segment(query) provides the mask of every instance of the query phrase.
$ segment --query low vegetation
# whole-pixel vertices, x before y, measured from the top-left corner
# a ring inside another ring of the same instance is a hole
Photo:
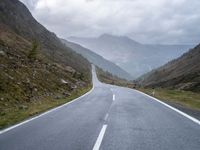
[[[39,48],[38,49],[38,44],[36,40],[33,40],[32,45],[32,47],[30,51],[29,50],[28,58],[33,61],[37,59],[38,50]]]
[[[185,53],[180,57],[171,61],[164,65],[140,77],[137,81],[142,87],[151,88],[157,87],[163,88],[178,89],[187,91],[200,92],[200,60],[200,44],[197,45],[197,46]]]
[[[68,97],[59,97],[55,98],[54,96],[46,96],[41,98],[36,101],[26,102],[25,101],[22,103],[14,104],[10,102],[6,102],[0,101],[1,112],[0,113],[0,129],[7,127],[28,118],[32,116],[34,116],[40,113],[48,110],[54,107],[61,105],[70,101],[82,95],[87,92],[91,89],[91,86],[88,86],[88,87],[73,91]]]
[[[133,82],[125,80],[126,79],[122,79],[116,76],[115,76],[108,72],[101,69],[102,68],[96,67],[96,70],[98,78],[100,81],[108,84],[112,84],[114,85],[127,87],[132,88],[136,87],[135,86],[135,84]]]
[[[194,111],[199,112],[200,112],[200,93],[196,92],[180,90],[171,89],[163,88],[141,88],[141,87],[139,88],[132,82],[124,80],[110,74],[111,73],[106,72],[101,69],[97,67],[97,75],[100,81],[105,83],[110,84],[127,87],[132,88],[136,88],[136,89],[161,100],[170,104],[171,105]]]
[[[88,75],[84,74],[77,69],[70,66],[65,63],[52,61],[47,55],[45,55],[42,49],[41,43],[37,42],[37,43],[33,40],[29,41],[15,33],[14,31],[4,26],[0,26],[0,94],[0,129],[11,125],[42,112],[54,107],[60,105],[69,101],[76,97],[80,96],[91,88],[91,81],[89,75],[89,69],[87,73]]]
[[[194,110],[196,110],[200,111],[200,93],[193,92],[189,91],[177,90],[158,88],[153,89],[151,88],[141,88],[137,89],[147,94],[157,98],[161,100],[169,103],[172,104],[186,108]]]

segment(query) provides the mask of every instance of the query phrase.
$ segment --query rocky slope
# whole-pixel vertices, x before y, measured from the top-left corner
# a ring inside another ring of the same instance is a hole
[[[200,45],[197,45],[196,47],[192,49],[188,52],[184,54],[180,57],[171,61],[165,65],[146,74],[139,78],[139,80],[138,80],[140,84],[141,85],[145,87],[163,87],[179,89],[196,91],[200,92]]]
[[[52,33],[45,28],[34,19],[28,9],[22,3],[17,0],[1,0],[0,3],[0,128],[13,123],[34,114],[53,107],[65,102],[65,99],[82,90],[83,89],[88,89],[91,83],[90,74],[91,65],[86,59],[61,43],[54,33]]]
[[[83,56],[92,63],[97,66],[101,68],[105,71],[107,71],[114,75],[119,77],[122,78],[129,80],[133,79],[130,74],[129,74],[118,66],[111,62],[105,59],[101,56],[95,53],[90,50],[79,45],[68,41],[63,39],[62,38],[63,43],[67,46],[71,48],[76,52],[79,54],[81,54]]]
[[[49,31],[39,23],[35,20],[29,11],[24,4],[17,0],[1,0],[0,5],[0,23],[8,28],[9,28],[15,33],[22,37],[28,41],[32,41],[35,40],[39,43],[41,48],[41,52],[45,54],[48,58],[56,62],[62,63],[70,66],[74,68],[83,73],[89,72],[88,61],[79,55],[75,53],[69,48],[65,46],[55,34]]]

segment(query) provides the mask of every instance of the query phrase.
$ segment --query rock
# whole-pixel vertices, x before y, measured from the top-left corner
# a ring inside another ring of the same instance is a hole
[[[5,98],[1,97],[0,100],[3,101],[4,99]]]
[[[77,86],[82,87],[86,85],[86,83],[82,81],[77,81],[76,84]]]
[[[75,69],[71,68],[73,67],[68,66],[67,65],[64,69],[69,72],[73,74],[76,72]]]
[[[5,56],[7,54],[5,52],[1,50],[0,53],[0,55]]]
[[[34,70],[33,75],[34,78],[35,76],[37,72],[38,71]]]
[[[13,80],[14,78],[12,76],[8,75],[9,79]]]
[[[34,91],[37,92],[38,91],[37,88],[34,88]]]
[[[24,110],[28,108],[29,107],[25,105],[21,105],[20,107],[19,105],[19,109],[23,109]]]
[[[61,79],[61,83],[66,84],[68,84],[68,82],[63,79]]]
[[[3,68],[7,67],[5,64],[0,64],[0,68]]]
[[[70,96],[71,94],[67,92],[63,92],[63,95],[66,97]]]
[[[77,85],[72,85],[71,88],[73,89],[77,89]]]
[[[28,78],[26,78],[26,82],[29,83],[30,83],[30,79]]]
[[[9,59],[13,60],[14,58],[11,56],[9,56]]]
[[[196,84],[199,84],[195,82],[188,82],[186,83],[181,83],[175,86],[175,88],[176,88],[180,90],[188,90],[192,88],[193,86],[194,88]]]
[[[59,95],[57,95],[53,97],[55,98],[53,99],[59,99],[63,98]]]

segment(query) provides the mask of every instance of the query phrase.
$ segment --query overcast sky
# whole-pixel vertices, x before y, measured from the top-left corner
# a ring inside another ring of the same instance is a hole
[[[70,36],[79,36],[83,37],[98,36],[104,33],[107,33],[115,35],[126,35],[137,41],[144,43],[186,44],[196,44],[200,42],[200,0],[20,0],[27,5],[34,17],[43,25],[51,31],[56,33],[60,37],[66,38]]]

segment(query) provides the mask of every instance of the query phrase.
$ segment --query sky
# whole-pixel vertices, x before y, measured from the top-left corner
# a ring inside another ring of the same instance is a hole
[[[96,37],[105,33],[120,36],[127,36],[141,43],[168,44],[195,44],[200,43],[200,0],[21,0],[29,9],[35,18],[43,25],[52,32],[56,33],[59,37],[66,38],[70,36],[89,37]]]

